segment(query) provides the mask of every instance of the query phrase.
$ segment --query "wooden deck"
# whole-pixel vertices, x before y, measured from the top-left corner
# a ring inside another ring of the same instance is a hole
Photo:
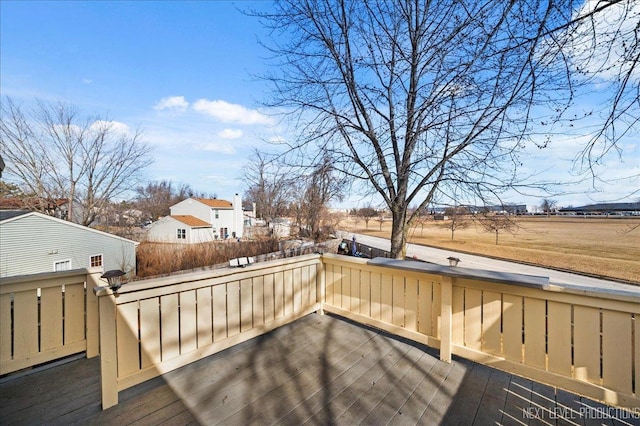
[[[501,424],[640,424],[639,413],[615,410],[575,395],[460,359],[450,364],[439,361],[437,351],[329,315],[321,316],[314,314],[272,332],[122,392],[118,406],[102,411],[100,405],[99,360],[77,360],[33,374],[4,378],[0,386],[0,424],[111,424],[119,426],[133,424],[166,424],[285,425],[472,424],[482,425]]]

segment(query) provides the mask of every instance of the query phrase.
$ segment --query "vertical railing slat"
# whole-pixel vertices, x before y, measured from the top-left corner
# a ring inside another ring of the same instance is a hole
[[[571,305],[549,301],[548,305],[548,366],[550,371],[570,377],[572,373],[571,346]]]
[[[139,343],[138,336],[139,332],[138,325],[138,305],[137,301],[118,305],[116,319],[116,333],[118,365],[118,377],[124,377],[139,370]]]
[[[546,308],[545,310],[546,301],[533,298],[525,297],[524,302],[524,356],[525,364],[541,369],[546,369],[546,344],[545,340],[546,332]]]
[[[465,291],[464,327],[464,334],[465,346],[475,350],[481,350],[482,328],[482,317],[481,312],[482,298],[482,294],[481,290],[468,288]]]
[[[161,310],[161,332],[162,360],[165,361],[178,357],[180,353],[180,337],[178,308],[179,304],[178,298],[178,294],[169,294],[160,297]]]
[[[180,307],[180,351],[182,354],[190,352],[197,349],[197,325],[196,290],[188,290],[179,293]]]
[[[0,362],[3,363],[12,360],[12,334],[13,322],[11,316],[11,299],[12,295],[10,293],[0,295]]]
[[[460,346],[464,345],[464,291],[465,291],[464,287],[454,285],[452,289],[452,299],[451,303],[452,313],[452,321],[451,325],[452,331],[452,343]]]
[[[418,282],[418,292],[419,290],[418,307],[419,314],[418,323],[418,330],[419,332],[428,336],[434,336],[438,333],[433,333],[432,320],[432,283],[429,281],[421,278]]]
[[[197,322],[197,346],[200,348],[210,345],[213,341],[212,291],[212,287],[204,287],[196,290]]]
[[[65,330],[64,337],[64,344],[66,345],[71,343],[83,341],[85,338],[85,294],[84,283],[65,285],[65,303],[64,314],[65,318],[64,325]]]
[[[371,305],[371,317],[376,320],[381,320],[382,305],[381,304],[381,274],[377,272],[372,272],[370,278],[370,283]]]
[[[483,351],[496,356],[502,356],[501,337],[501,315],[502,311],[501,294],[494,292],[484,291],[482,295],[483,299],[482,338],[482,349]]]
[[[240,283],[236,280],[231,282],[227,283],[227,329],[228,337],[234,336],[240,333],[241,320],[240,313],[241,305],[240,292]]]
[[[257,276],[252,279],[252,309],[253,315],[252,320],[254,328],[255,327],[263,325],[265,323],[264,314],[265,297],[264,296],[264,276]]]
[[[140,301],[140,325],[141,359],[141,367],[144,369],[152,366],[162,361],[161,353],[160,334],[160,313],[159,298],[155,297],[154,298],[146,299]]]
[[[41,350],[51,350],[63,346],[63,312],[62,301],[63,295],[60,287],[50,287],[41,289],[41,299],[40,303],[41,315],[44,320],[41,323]]]
[[[453,299],[454,279],[444,275],[441,279],[440,294],[439,293],[441,305],[440,314],[440,325],[439,329],[440,343],[440,360],[451,363],[452,359],[452,346],[453,309]]]
[[[602,357],[603,369],[602,373],[603,385],[608,388],[613,390],[630,394],[632,390],[632,380],[633,376],[632,369],[632,322],[631,314],[622,312],[603,310],[602,315]]]
[[[240,281],[240,331],[243,332],[249,330],[253,327],[253,302],[252,279],[244,279]]]
[[[503,348],[504,354],[507,360],[518,363],[523,363],[523,298],[520,296],[505,294],[503,296]]]
[[[14,358],[25,358],[37,353],[39,349],[38,334],[38,302],[36,290],[18,292],[14,293]]]
[[[227,337],[227,312],[226,289],[226,285],[222,284],[223,285],[216,285],[212,287],[213,311],[213,337],[215,343],[223,340]]]
[[[273,274],[268,274],[263,277],[264,310],[264,320],[267,324],[275,319],[275,303],[274,282],[274,278]]]

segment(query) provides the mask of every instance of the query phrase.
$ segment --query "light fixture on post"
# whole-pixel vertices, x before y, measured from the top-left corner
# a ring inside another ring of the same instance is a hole
[[[451,256],[451,257],[446,258],[449,260],[449,266],[456,267],[460,261],[460,259],[456,257]]]
[[[104,273],[101,278],[107,279],[108,285],[113,292],[115,294],[122,284],[121,281],[122,276],[125,275],[125,272],[118,270],[109,270]]]

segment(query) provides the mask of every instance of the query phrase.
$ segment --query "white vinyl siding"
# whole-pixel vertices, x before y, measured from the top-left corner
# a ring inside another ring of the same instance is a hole
[[[70,261],[70,268],[89,268],[91,264],[91,257],[101,253],[104,270],[121,269],[127,271],[135,271],[135,252],[136,242],[51,217],[33,213],[4,221],[0,226],[0,277],[25,275],[52,271],[56,262]]]

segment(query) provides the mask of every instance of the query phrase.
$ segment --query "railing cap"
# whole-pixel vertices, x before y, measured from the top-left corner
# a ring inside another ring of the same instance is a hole
[[[383,258],[375,258],[366,262],[371,265],[387,267],[411,271],[428,273],[456,278],[462,278],[501,283],[558,292],[596,296],[622,300],[640,300],[640,290],[632,285],[628,289],[598,288],[587,285],[551,283],[549,277],[537,276],[506,272],[454,267],[414,261]]]
[[[379,257],[366,262],[371,265],[388,267],[412,271],[448,276],[454,278],[467,278],[500,283],[522,285],[520,286],[546,289],[549,285],[549,277],[536,276],[513,273],[457,267],[445,266],[408,260],[403,260],[384,258]]]

